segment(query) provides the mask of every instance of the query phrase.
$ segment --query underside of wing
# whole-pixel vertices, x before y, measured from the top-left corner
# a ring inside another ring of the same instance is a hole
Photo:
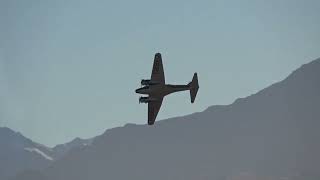
[[[162,62],[162,58],[160,53],[156,53],[158,54],[155,54],[154,62],[151,76],[151,81],[157,82],[161,84],[165,84],[165,79],[163,66]]]
[[[159,98],[157,98],[157,101],[152,101],[148,103],[148,125],[153,125],[157,116],[158,113],[161,107],[163,99],[163,97]]]

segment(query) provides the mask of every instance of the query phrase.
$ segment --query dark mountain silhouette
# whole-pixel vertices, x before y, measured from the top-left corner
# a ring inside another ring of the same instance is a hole
[[[107,179],[118,180],[128,179],[135,180],[151,179],[156,180],[170,179],[179,180],[209,179],[220,180],[288,179],[293,180],[311,180],[320,179],[320,134],[319,130],[320,124],[320,58],[301,67],[284,80],[246,98],[239,99],[230,105],[210,107],[202,112],[180,117],[159,121],[153,126],[128,124],[123,127],[108,130],[103,134],[95,138],[90,146],[73,149],[67,155],[53,163],[50,167],[40,172],[31,172],[16,178],[18,180],[28,180],[30,176],[34,180],[103,180]]]

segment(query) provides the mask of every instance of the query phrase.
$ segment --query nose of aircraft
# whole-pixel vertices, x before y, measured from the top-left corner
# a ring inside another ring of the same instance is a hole
[[[139,93],[139,89],[136,89],[135,92],[138,93]]]

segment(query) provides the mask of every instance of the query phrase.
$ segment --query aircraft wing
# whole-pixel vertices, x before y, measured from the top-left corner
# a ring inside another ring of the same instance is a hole
[[[161,107],[163,99],[163,97],[157,97],[158,100],[156,101],[152,101],[148,103],[148,125],[153,125],[157,116],[158,113]],[[152,98],[151,96],[150,98]]]
[[[157,82],[161,84],[165,84],[165,79],[163,67],[161,55],[160,53],[156,53],[155,55],[153,67],[151,77],[151,81],[153,81]]]

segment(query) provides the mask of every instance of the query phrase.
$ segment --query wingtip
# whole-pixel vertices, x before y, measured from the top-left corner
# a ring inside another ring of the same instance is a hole
[[[156,56],[160,56],[161,58],[161,52],[160,54],[159,52],[154,55]]]

